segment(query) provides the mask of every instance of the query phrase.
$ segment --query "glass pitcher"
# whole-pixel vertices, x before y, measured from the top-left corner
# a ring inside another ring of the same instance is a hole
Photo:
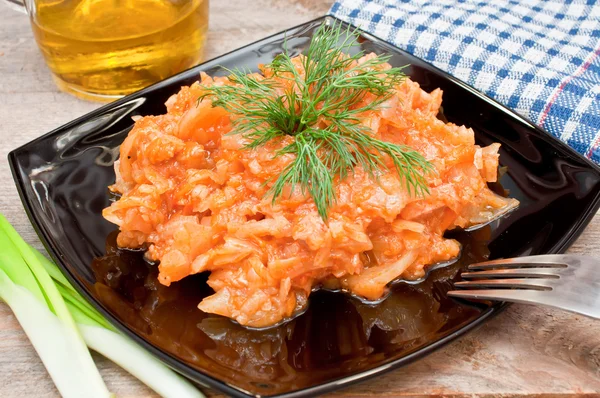
[[[195,65],[201,61],[208,23],[208,0],[26,0],[24,5],[17,0],[6,0],[13,7],[28,12],[36,40],[57,84],[62,90],[87,99],[108,101],[133,92]]]

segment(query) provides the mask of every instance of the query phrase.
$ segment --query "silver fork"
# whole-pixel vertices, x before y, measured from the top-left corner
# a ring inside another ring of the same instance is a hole
[[[590,256],[566,254],[562,255],[539,255],[489,261],[473,264],[468,269],[475,272],[464,272],[461,276],[469,281],[456,282],[454,286],[458,288],[467,288],[467,290],[455,290],[447,292],[449,296],[458,298],[505,301],[546,305],[585,315],[593,318],[600,319],[600,260]]]

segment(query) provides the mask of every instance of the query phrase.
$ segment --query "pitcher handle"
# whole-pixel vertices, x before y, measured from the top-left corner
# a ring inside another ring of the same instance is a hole
[[[17,0],[4,0],[9,8],[27,14],[27,10],[25,5],[23,1]]]

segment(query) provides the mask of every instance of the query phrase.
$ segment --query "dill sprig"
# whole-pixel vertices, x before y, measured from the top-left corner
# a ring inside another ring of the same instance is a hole
[[[209,96],[214,106],[220,106],[235,115],[233,133],[241,134],[249,140],[248,149],[259,147],[274,139],[287,135],[294,136],[293,142],[276,152],[275,156],[294,154],[295,158],[279,175],[269,190],[274,202],[282,195],[286,186],[294,187],[299,186],[303,194],[310,194],[321,217],[327,221],[328,210],[336,201],[334,184],[337,179],[342,180],[359,165],[375,180],[391,163],[410,194],[422,195],[429,192],[424,175],[433,170],[432,166],[422,155],[408,147],[380,140],[372,136],[368,127],[361,123],[361,118],[365,113],[376,109],[393,95],[395,86],[405,78],[401,67],[383,68],[391,56],[385,55],[366,60],[359,65],[356,61],[365,55],[362,51],[348,54],[356,44],[356,31],[342,28],[341,23],[330,26],[324,24],[316,31],[304,56],[300,58],[302,68],[298,68],[287,50],[275,57],[269,67],[273,76],[267,77],[241,70],[228,70],[230,81],[235,85],[220,85],[204,86],[205,93],[199,100]]]

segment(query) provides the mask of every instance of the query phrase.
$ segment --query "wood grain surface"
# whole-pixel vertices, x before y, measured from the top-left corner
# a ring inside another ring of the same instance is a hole
[[[356,397],[429,396],[538,396],[579,395],[600,396],[600,322],[555,310],[532,306],[514,305],[465,337],[406,367],[335,393],[330,396]],[[12,180],[6,158],[8,152],[42,134],[96,108],[98,104],[79,100],[56,89],[33,39],[27,17],[0,5],[0,185],[3,191],[0,197],[0,210],[26,239],[38,248],[42,247],[26,217]],[[323,15],[331,5],[331,0],[212,0],[210,8],[210,27],[206,56],[211,58],[273,33]],[[58,394],[38,357],[7,306],[0,302],[0,397],[54,397]],[[110,390],[120,397],[142,397],[155,396],[149,389],[115,365],[95,355],[102,374]],[[600,256],[600,216],[596,215],[587,229],[569,251]],[[211,391],[204,391],[210,396],[217,395]]]

